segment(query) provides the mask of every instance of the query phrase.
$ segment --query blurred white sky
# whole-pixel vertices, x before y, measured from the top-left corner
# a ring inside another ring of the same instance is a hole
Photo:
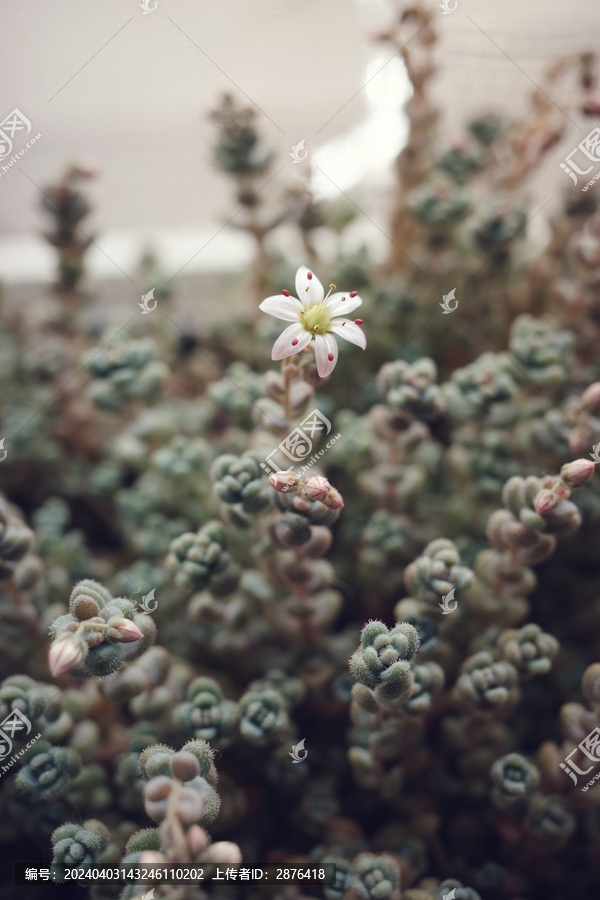
[[[287,151],[304,137],[307,150],[338,186],[319,185],[333,197],[338,187],[352,192],[352,183],[366,171],[380,188],[387,168],[404,136],[398,101],[408,96],[401,66],[387,45],[368,42],[369,34],[385,25],[394,6],[387,0],[160,0],[156,11],[145,16],[135,0],[30,0],[0,6],[2,102],[0,120],[17,106],[43,136],[0,180],[0,279],[22,278],[28,266],[33,273],[52,259],[37,236],[45,224],[38,208],[37,187],[52,181],[71,157],[82,155],[95,159],[103,175],[91,191],[98,205],[89,227],[98,230],[106,256],[94,250],[97,268],[109,275],[112,253],[123,266],[148,238],[171,239],[176,263],[178,242],[200,247],[235,211],[228,180],[213,170],[210,159],[214,128],[206,115],[224,89],[250,101],[264,113],[258,122],[266,145],[277,149],[277,189],[293,180],[295,167]],[[516,114],[551,60],[570,51],[587,49],[600,33],[600,4],[595,0],[527,0],[457,0],[457,11],[445,16],[433,0],[430,7],[440,35],[437,101],[445,109],[447,139],[459,135],[465,116],[491,103]],[[578,127],[568,124],[567,135],[537,183],[542,201],[564,185],[557,162],[597,123],[571,115]],[[196,266],[227,259],[238,238],[227,228],[196,258]],[[380,202],[381,192],[364,191],[356,196],[365,204]]]

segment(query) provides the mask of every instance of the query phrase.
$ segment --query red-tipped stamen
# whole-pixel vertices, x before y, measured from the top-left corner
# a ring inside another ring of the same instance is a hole
[[[293,339],[291,343],[293,345],[291,346],[296,346],[298,343],[298,339],[296,338],[297,339]]]
[[[363,320],[361,319],[355,319],[354,322],[357,325],[361,325],[363,324]]]
[[[356,291],[352,291],[349,296],[352,298],[353,298],[358,295]]]
[[[288,297],[290,296],[290,292],[284,289],[282,292],[284,296]]]
[[[308,280],[311,280],[313,276],[311,272],[308,272],[307,275]]]
[[[329,361],[333,361],[334,359],[334,354],[330,352],[328,355],[328,359]]]

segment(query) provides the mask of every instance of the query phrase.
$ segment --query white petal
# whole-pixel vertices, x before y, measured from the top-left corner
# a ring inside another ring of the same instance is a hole
[[[301,324],[293,324],[284,329],[282,333],[276,341],[272,349],[272,360],[279,360],[293,355],[301,351],[310,343],[312,336],[309,332],[305,331]],[[293,340],[297,340],[297,344],[291,345]]]
[[[360,347],[364,350],[366,347],[366,336],[360,327],[349,320],[343,319],[335,319],[330,326],[331,331],[348,341]]]
[[[331,295],[327,301],[326,305],[329,311],[332,316],[348,315],[360,306],[363,301],[357,294],[355,297],[350,297],[349,292],[342,293],[338,292]]]
[[[295,280],[296,292],[304,308],[307,308],[321,302],[324,297],[324,290],[321,283],[314,273],[305,266],[301,266],[297,271]],[[312,279],[308,278],[308,273],[312,273]]]
[[[318,335],[315,338],[315,355],[317,366],[318,375],[322,378],[327,377],[334,370],[338,357],[338,347],[335,338],[331,335],[324,336]],[[334,357],[331,361],[329,358],[329,353]]]
[[[268,314],[283,320],[297,322],[299,319],[299,312],[302,307],[298,300],[292,297],[287,297],[283,295],[275,295],[267,298],[260,303],[259,309]]]

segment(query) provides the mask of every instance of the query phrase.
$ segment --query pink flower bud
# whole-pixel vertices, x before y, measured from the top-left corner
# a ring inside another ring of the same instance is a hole
[[[343,497],[339,491],[333,487],[331,487],[327,495],[323,501],[325,505],[332,509],[341,509],[344,505]]]
[[[570,487],[576,487],[580,486],[590,479],[594,473],[595,469],[595,463],[590,459],[580,458],[562,466],[560,473],[563,482]]]
[[[238,845],[232,842],[224,841],[220,841],[211,845],[208,851],[211,862],[221,865],[239,865],[242,861],[242,854]]]
[[[549,513],[557,506],[560,500],[559,496],[554,491],[547,489],[542,489],[536,496],[534,500],[534,507],[537,514],[541,516],[547,515]]]
[[[189,829],[186,836],[186,842],[191,855],[193,858],[197,856],[205,850],[209,844],[210,840],[206,832],[197,824],[193,824]]]
[[[167,857],[157,851],[148,850],[142,852],[138,860],[138,864],[143,866],[160,865],[166,864],[168,862]]]
[[[88,652],[87,644],[79,637],[74,637],[70,635],[66,635],[53,642],[50,648],[48,656],[48,662],[50,670],[53,676],[57,677],[77,667],[85,658]]]
[[[111,616],[107,623],[108,629],[108,637],[119,642],[131,642],[136,641],[143,637],[143,633],[135,623],[131,620],[121,616]]]
[[[299,476],[295,473],[291,471],[280,471],[269,476],[269,482],[270,486],[279,492],[295,492],[297,489],[299,481]]]
[[[584,407],[592,411],[597,411],[600,407],[600,382],[594,382],[583,392],[581,399]]]
[[[304,488],[304,492],[308,498],[314,501],[324,501],[331,489],[331,486],[328,480],[322,476],[313,476],[306,481]]]

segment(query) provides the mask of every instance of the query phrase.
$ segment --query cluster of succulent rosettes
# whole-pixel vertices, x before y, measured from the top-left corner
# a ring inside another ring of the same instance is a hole
[[[55,677],[70,671],[80,677],[104,677],[113,673],[127,660],[131,660],[142,654],[156,637],[156,627],[149,616],[139,615],[133,602],[125,598],[113,598],[105,587],[92,579],[85,579],[74,586],[69,602],[69,613],[60,616],[51,624],[50,633],[54,640],[49,650],[48,661],[51,673]],[[123,644],[136,645],[126,652]]]
[[[546,321],[527,315],[521,315],[513,322],[509,342],[509,350],[516,363],[515,378],[521,383],[531,382],[540,387],[551,387],[563,384],[572,365],[571,351],[575,337],[571,331],[557,331]]]
[[[495,660],[492,654],[486,651],[482,651],[468,658],[463,665],[455,689],[456,698],[467,710],[495,712],[503,711],[513,706],[518,700],[518,671],[510,662],[503,660]]]
[[[494,262],[503,261],[510,252],[505,248],[516,236],[524,236],[525,226],[527,222],[527,213],[521,206],[510,206],[501,200],[491,204],[483,213],[474,230],[474,237],[478,246],[486,251],[497,251],[494,257]]]
[[[412,364],[399,360],[385,364],[380,370],[377,377],[377,386],[386,404],[396,410],[406,413],[409,417],[424,421],[431,421],[439,417],[445,410],[445,402],[440,386],[436,383],[437,375],[437,367],[431,358],[421,358]]]
[[[0,581],[8,580],[14,573],[15,567],[34,547],[34,534],[28,526],[22,521],[15,508],[0,495]]]
[[[281,692],[271,687],[255,687],[251,685],[249,690],[243,694],[239,702],[239,713],[240,717],[239,726],[241,736],[250,743],[260,746],[276,741],[281,741],[283,737],[291,728],[291,724],[288,713],[288,703]]]
[[[540,779],[540,774],[536,766],[520,754],[516,753],[511,753],[495,761],[491,769],[491,778],[492,782],[491,799],[494,806],[504,811],[519,814],[523,812],[529,800],[537,789]]]
[[[186,743],[179,752],[166,745],[156,744],[146,748],[140,755],[138,764],[140,773],[146,782],[143,791],[144,808],[149,817],[158,822],[174,816],[182,822],[189,824],[196,822],[207,824],[214,821],[219,812],[221,800],[216,790],[218,777],[210,745],[204,740],[194,740]]]
[[[12,710],[20,710],[41,732],[48,741],[58,741],[65,737],[73,727],[73,719],[65,707],[63,695],[52,686],[37,682],[25,675],[14,675],[4,680],[0,686],[0,720],[4,719]]]
[[[567,533],[577,529],[581,523],[581,516],[576,505],[569,500],[572,488],[584,484],[594,473],[595,463],[591,460],[580,459],[564,465],[559,476],[549,476],[542,478],[531,476],[524,478],[515,475],[503,487],[502,498],[506,509],[495,511],[488,520],[487,535],[493,547],[504,550],[510,547],[520,562],[532,565],[546,560],[554,551],[556,543],[553,535]]]
[[[437,164],[439,168],[452,177],[457,184],[463,184],[480,171],[484,167],[486,158],[482,148],[478,143],[470,139],[464,138],[456,143],[441,156]]]
[[[67,791],[73,778],[78,774],[81,768],[81,760],[79,754],[71,748],[59,747],[54,747],[46,741],[39,740],[27,751],[26,763],[20,770],[17,776],[16,782],[19,789],[32,796],[37,796],[47,801],[63,796]]]
[[[161,361],[154,358],[154,344],[149,339],[133,339],[126,336],[119,335],[106,346],[92,350],[83,361],[86,368],[93,378],[89,388],[89,393],[93,401],[99,408],[121,413],[132,400],[151,402],[157,398],[169,373],[167,366]]]
[[[78,160],[69,165],[58,183],[46,187],[41,193],[41,205],[54,219],[53,230],[45,233],[46,241],[60,250],[59,267],[59,287],[64,290],[70,290],[76,288],[84,272],[83,257],[93,240],[93,236],[86,234],[79,224],[93,208],[77,185],[81,178],[95,178],[98,172],[88,161]]]
[[[534,571],[526,566],[513,562],[503,553],[499,553],[494,549],[488,549],[478,552],[473,565],[475,578],[465,593],[462,605],[469,614],[503,627],[514,625],[526,618],[530,610],[529,597],[537,585],[537,578]]]
[[[65,878],[65,869],[93,866],[97,864],[101,853],[107,848],[110,838],[110,833],[103,823],[95,819],[90,819],[81,824],[69,823],[63,824],[53,832],[52,837],[53,854],[52,863],[53,871],[59,880]]]
[[[411,663],[419,649],[419,635],[414,627],[406,623],[398,623],[390,630],[382,621],[372,620],[363,627],[361,634],[361,644],[349,661],[350,671],[358,683],[352,688],[352,696],[359,706],[369,712],[377,711],[383,701],[408,700],[411,696],[415,681],[414,672]]]
[[[426,546],[421,556],[407,567],[404,574],[405,585],[414,597],[424,602],[438,604],[441,598],[454,589],[454,596],[458,596],[474,581],[474,572],[469,568],[461,565],[460,554],[456,545],[448,539],[442,538],[433,541]]]
[[[207,741],[214,747],[224,748],[231,742],[239,717],[237,704],[224,698],[222,689],[214,679],[207,677],[198,677],[190,683],[187,693],[187,701],[176,706],[173,715],[175,724],[187,735]]]
[[[431,178],[420,187],[414,191],[409,206],[410,211],[419,221],[433,228],[444,228],[460,221],[466,216],[470,208],[470,202],[466,192],[448,179],[436,176]]]
[[[250,427],[252,410],[256,401],[264,396],[263,375],[252,371],[244,362],[236,361],[227,368],[225,377],[208,385],[208,395],[217,410],[229,420],[240,426]]]
[[[154,467],[171,478],[179,480],[190,478],[197,478],[204,474],[210,455],[210,445],[202,438],[192,438],[180,434],[172,437],[169,443],[155,451],[152,455],[151,460]]]
[[[219,107],[211,112],[210,116],[219,126],[218,138],[214,150],[214,159],[217,166],[224,171],[236,176],[258,174],[266,170],[272,158],[272,153],[264,154],[258,150],[259,134],[252,123],[257,113],[252,107],[243,107],[238,105],[232,95],[227,93],[222,96]]]
[[[296,547],[307,543],[315,533],[314,526],[330,526],[338,519],[343,505],[343,497],[323,476],[313,476],[306,481],[293,472],[278,472],[269,476],[269,483],[277,492],[275,497],[277,507],[284,514],[273,518],[270,523],[270,533],[275,545],[284,548]],[[322,555],[329,547],[329,540],[323,550],[313,555]]]
[[[548,673],[560,647],[559,641],[551,635],[544,632],[538,624],[529,623],[518,629],[510,629],[503,632],[498,640],[498,646],[509,661],[514,665],[521,676],[531,676]]]
[[[230,556],[226,548],[225,528],[222,522],[215,520],[205,523],[196,533],[186,532],[171,542],[169,553],[165,561],[166,570],[180,587],[190,590],[203,590],[227,570],[231,562]]]
[[[441,388],[449,416],[454,420],[461,421],[468,419],[483,419],[497,404],[509,402],[520,390],[515,378],[516,369],[504,354],[487,352],[480,356],[470,364],[453,372],[450,381],[443,384]]]
[[[347,896],[353,900],[400,900],[400,890],[401,872],[398,863],[390,856],[386,854],[375,855],[371,853],[362,853],[353,861],[349,883],[349,892]]]
[[[272,504],[272,493],[260,467],[259,458],[254,454],[249,452],[240,457],[225,455],[218,457],[212,465],[210,473],[214,491],[219,499],[226,505],[225,516],[232,518],[234,525],[249,526],[252,522],[251,515],[261,512]]]
[[[432,660],[413,666],[414,681],[409,695],[403,706],[409,713],[418,714],[424,714],[430,709],[433,695],[441,690],[445,682],[445,675],[443,669]]]

